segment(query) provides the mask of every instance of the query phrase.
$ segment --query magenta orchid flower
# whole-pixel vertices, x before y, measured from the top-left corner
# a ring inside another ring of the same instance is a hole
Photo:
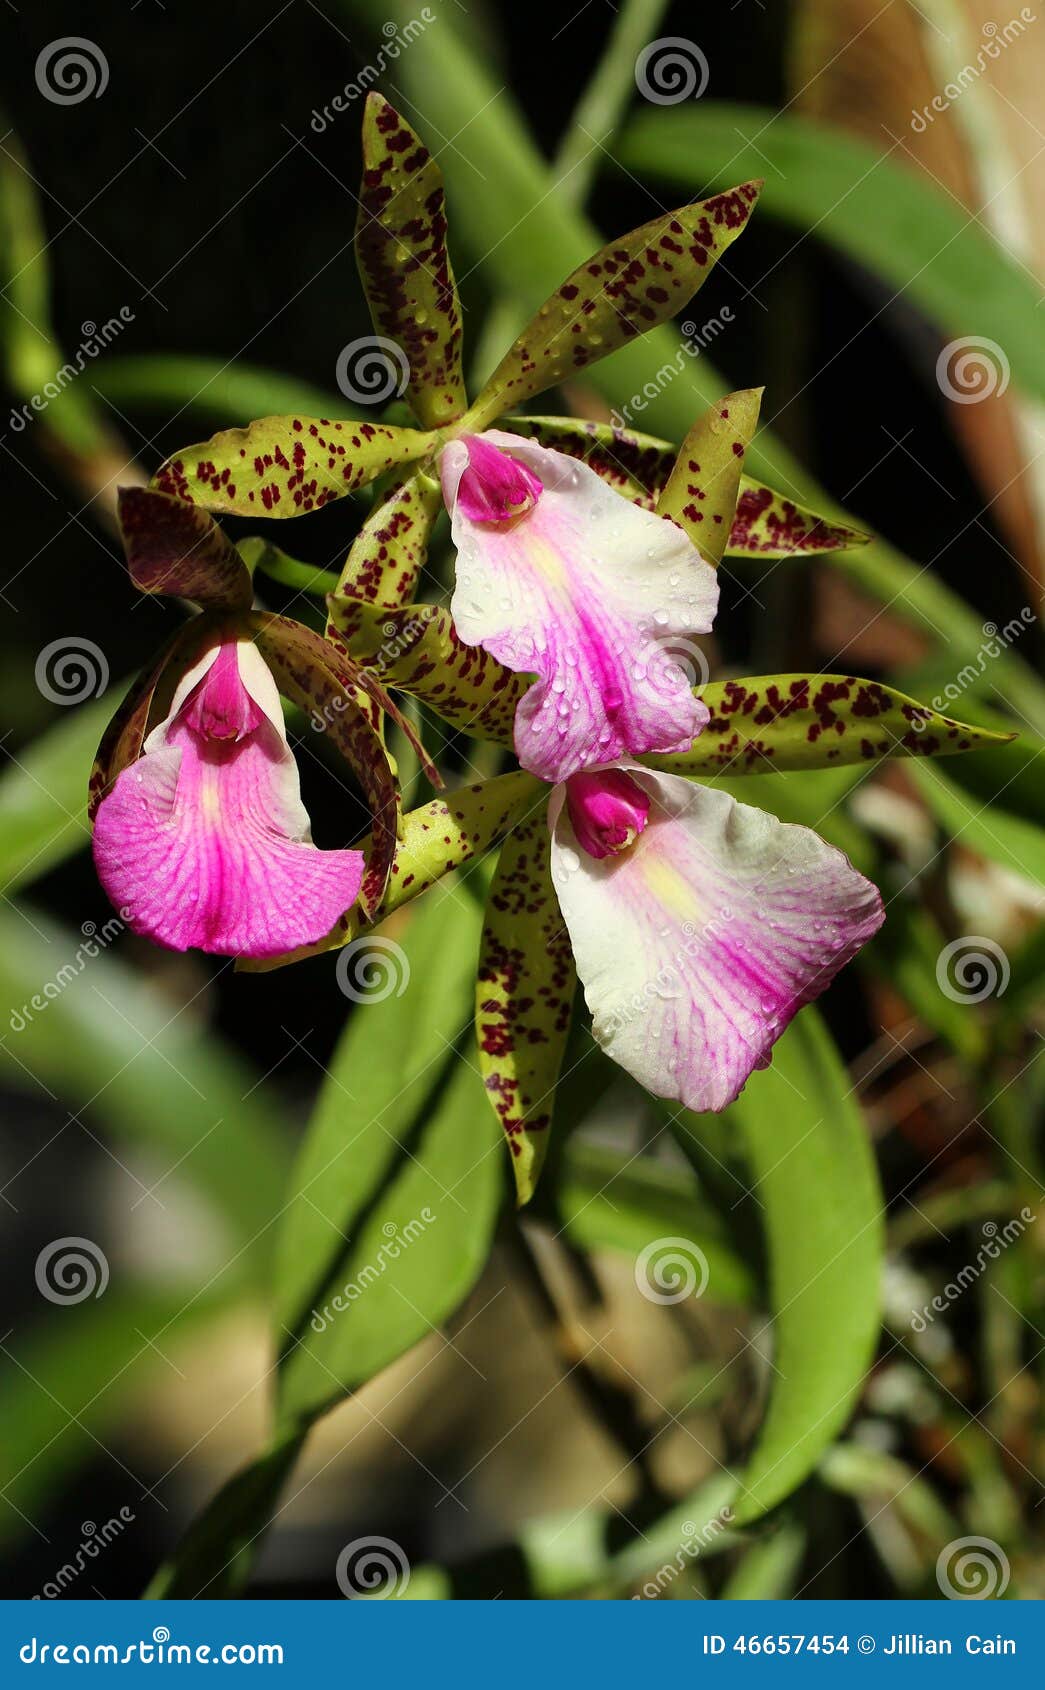
[[[480,645],[507,669],[539,677],[517,704],[513,741],[521,765],[547,781],[558,781],[577,769],[629,755],[686,750],[709,717],[671,655],[670,638],[710,632],[718,600],[717,575],[681,527],[628,501],[582,462],[508,433],[492,431],[452,441],[441,454],[442,484],[458,554],[451,612],[457,635],[465,645]]]
[[[313,844],[275,680],[251,639],[232,637],[214,647],[180,679],[168,716],[146,737],[140,758],[123,770],[96,812],[93,841],[96,869],[106,893],[134,931],[174,950],[198,949],[227,956],[269,957],[321,938],[359,895],[365,859],[358,849],[321,851]]]
[[[322,939],[356,901],[373,911],[383,894],[395,847],[399,803],[395,780],[375,723],[375,712],[388,709],[405,729],[403,720],[377,682],[346,664],[323,638],[289,619],[251,611],[251,578],[240,556],[208,517],[160,493],[134,489],[120,494],[120,516],[131,577],[142,591],[195,599],[204,612],[179,629],[150,670],[134,686],[103,739],[92,780],[95,861],[101,883],[134,931],[177,951],[192,948],[240,958],[269,958]],[[314,845],[284,720],[281,692],[323,725],[358,777],[374,819],[369,849],[321,850]],[[162,720],[155,721],[161,690],[171,698]]]
[[[838,850],[807,828],[786,823],[709,786],[630,764],[573,776],[553,790],[549,808],[551,878],[599,1045],[649,1091],[698,1111],[719,1111],[735,1100],[753,1070],[767,1065],[776,1040],[802,1006],[818,997],[885,920],[880,893]]]

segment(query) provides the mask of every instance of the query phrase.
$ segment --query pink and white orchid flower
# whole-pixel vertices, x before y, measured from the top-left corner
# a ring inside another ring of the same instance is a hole
[[[513,738],[522,767],[552,783],[576,771],[631,755],[687,750],[709,717],[670,650],[672,639],[710,631],[719,599],[717,575],[679,526],[628,501],[582,462],[517,435],[490,430],[450,441],[440,455],[441,480],[458,556],[451,615],[461,641],[482,647],[511,670],[538,676],[518,707]]]
[[[649,1091],[697,1111],[720,1110],[735,1099],[754,1069],[768,1065],[773,1045],[800,1007],[817,997],[885,920],[880,893],[840,852],[806,827],[785,823],[710,786],[627,763],[574,775],[552,792],[549,809],[552,880],[592,1019],[594,1036],[605,1052]]]
[[[364,853],[352,849],[321,851],[312,842],[295,759],[289,747],[278,690],[269,668],[250,639],[223,638],[180,679],[168,717],[147,736],[139,759],[125,768],[97,809],[93,852],[99,877],[113,904],[125,912],[131,929],[175,950],[198,949],[230,956],[261,957],[279,954],[322,938],[358,895],[364,871]]]

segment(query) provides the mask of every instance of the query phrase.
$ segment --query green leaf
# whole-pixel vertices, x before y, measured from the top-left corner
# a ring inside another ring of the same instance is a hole
[[[111,353],[92,370],[92,382],[103,398],[114,400],[121,408],[134,407],[162,413],[166,421],[171,415],[191,412],[224,424],[246,425],[255,417],[291,413],[312,416],[329,415],[333,407],[347,417],[353,410],[343,399],[295,377],[241,360],[230,365],[226,360],[172,355],[122,356]]]
[[[728,394],[709,408],[688,433],[657,503],[657,514],[673,519],[689,536],[707,562],[717,568],[726,550],[739,498],[743,459],[757,426],[762,389],[749,389]]]
[[[889,687],[847,675],[791,674],[706,684],[699,692],[712,717],[689,751],[645,759],[656,767],[682,775],[764,773],[770,770],[790,771],[815,770],[876,761],[892,756],[917,757],[949,756],[981,747],[1004,745],[1007,738],[940,715]]]
[[[748,181],[708,199],[662,215],[610,242],[573,270],[545,302],[500,363],[468,414],[469,427],[485,428],[506,410],[561,382],[681,311],[704,281],[714,265],[745,227],[759,195],[760,181]]]
[[[760,1205],[769,1264],[773,1341],[767,1412],[742,1478],[735,1510],[736,1524],[749,1523],[779,1503],[810,1474],[847,1419],[871,1361],[878,1332],[883,1240],[883,1202],[869,1141],[842,1064],[816,1012],[808,1008],[799,1015],[776,1046],[771,1068],[753,1075],[726,1117],[743,1136],[755,1200]]]
[[[7,894],[41,876],[90,843],[86,814],[87,777],[98,746],[118,699],[128,690],[125,682],[111,685],[102,696],[64,711],[57,720],[7,764],[0,777],[0,881]]]
[[[226,429],[200,444],[187,447],[167,460],[155,476],[153,485],[160,491],[218,513],[260,517],[290,518],[315,510],[368,484],[393,466],[423,456],[432,447],[431,437],[418,431],[362,421],[343,421],[289,415],[264,417],[243,428]]]
[[[1006,812],[1000,802],[991,803],[965,793],[959,785],[934,767],[912,767],[922,797],[949,839],[1045,887],[1045,829],[1017,815]]]
[[[208,1193],[248,1246],[255,1263],[268,1253],[264,1232],[281,1201],[285,1169],[282,1122],[257,1086],[257,1077],[232,1052],[206,1034],[139,973],[132,972],[111,947],[119,943],[125,929],[116,915],[98,928],[92,921],[78,934],[56,926],[36,909],[22,914],[10,905],[0,911],[0,988],[11,1028],[3,1047],[3,1065],[12,1083],[59,1097],[73,1114],[103,1127],[108,1135],[147,1148],[159,1167],[155,1179],[162,1200],[162,1182],[176,1171]],[[148,1185],[131,1173],[132,1200],[152,1205]]]
[[[442,173],[414,130],[382,96],[372,91],[367,97],[363,126],[363,169],[355,241],[357,261],[376,331],[394,341],[409,365],[407,397],[422,426],[434,429],[459,417],[467,404],[461,368],[462,340],[461,310],[446,240],[447,227]]]
[[[487,1098],[507,1137],[519,1205],[531,1199],[548,1149],[557,1084],[569,1031],[577,980],[572,951],[551,880],[549,825],[544,807],[507,836],[489,894],[481,941],[475,1003],[479,1068]]]
[[[780,1600],[793,1596],[798,1574],[806,1549],[809,1534],[799,1522],[786,1522],[768,1537],[751,1545],[726,1583],[720,1594],[721,1600]]]
[[[559,1221],[573,1245],[584,1250],[612,1249],[636,1257],[655,1238],[684,1236],[698,1244],[708,1264],[706,1297],[710,1303],[747,1305],[755,1301],[756,1280],[748,1261],[737,1251],[729,1220],[724,1220],[694,1179],[645,1157],[625,1155],[573,1138],[567,1144],[554,1196]]]
[[[696,179],[724,184],[750,168],[766,175],[763,210],[804,231],[808,230],[864,266],[921,309],[947,333],[960,338],[985,337],[993,342],[998,378],[1010,365],[1016,382],[1027,392],[1045,398],[1045,351],[1040,330],[1039,289],[1028,271],[1011,257],[956,200],[902,160],[833,125],[763,107],[716,102],[691,103],[671,109],[639,112],[621,139],[618,153],[625,166],[646,178],[683,186]]]
[[[264,1535],[271,1524],[279,1493],[303,1446],[303,1432],[278,1438],[274,1445],[234,1474],[195,1520],[170,1559],[160,1567],[145,1593],[147,1599],[217,1600],[241,1594]]]
[[[387,994],[359,1002],[335,1053],[299,1158],[279,1236],[278,1337],[286,1345],[280,1380],[281,1414],[289,1423],[310,1418],[367,1380],[439,1325],[470,1290],[484,1264],[504,1185],[501,1140],[474,1068],[474,1049],[458,1059],[453,1046],[469,1028],[480,919],[473,904],[452,894],[427,899],[405,933],[403,947],[384,940]]]

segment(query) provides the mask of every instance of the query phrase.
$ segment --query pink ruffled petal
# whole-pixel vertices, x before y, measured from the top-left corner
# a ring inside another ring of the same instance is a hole
[[[553,783],[580,769],[632,754],[687,749],[709,718],[677,656],[680,636],[710,631],[718,601],[718,578],[690,540],[673,523],[631,504],[582,463],[512,434],[489,430],[481,437],[482,461],[476,470],[468,442],[456,439],[443,450],[440,472],[458,554],[456,587],[451,609],[457,632],[466,645],[480,645],[511,670],[539,676],[518,706],[514,745],[523,767]],[[494,447],[528,473],[540,488],[531,507],[517,518],[474,519],[475,499],[460,496],[472,475],[489,491],[495,480],[485,455]]]
[[[311,841],[308,817],[301,800],[297,766],[288,745],[276,686],[251,642],[229,642],[211,652],[180,684],[169,716],[146,740],[141,759],[125,769],[99,808],[94,830],[94,855],[100,881],[133,930],[175,950],[195,948],[222,955],[256,957],[276,955],[323,938],[358,895],[364,867],[363,853],[354,850],[320,851]]]
[[[596,859],[586,852],[571,823],[565,786],[553,793],[550,809],[553,879],[598,1041],[609,1055],[655,1095],[680,1101],[693,1110],[720,1110],[736,1098],[754,1068],[768,1065],[773,1045],[799,1008],[817,997],[879,927],[885,917],[879,892],[841,853],[804,827],[786,824],[715,789],[629,765],[627,771],[652,800],[646,828],[624,853]]]

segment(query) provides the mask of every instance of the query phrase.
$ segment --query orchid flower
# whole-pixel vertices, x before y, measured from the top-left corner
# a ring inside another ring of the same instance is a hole
[[[398,812],[394,776],[369,712],[394,705],[372,681],[347,669],[324,639],[297,623],[251,612],[252,588],[247,568],[210,519],[159,493],[133,489],[121,493],[120,514],[131,576],[141,590],[193,598],[205,611],[181,629],[133,689],[104,738],[92,781],[93,846],[99,880],[132,929],[168,947],[258,959],[320,940],[359,897],[373,909],[382,896],[394,849]],[[369,855],[357,849],[319,850],[313,843],[280,702],[280,689],[326,722],[358,775],[375,814]],[[156,696],[173,685],[173,695],[163,719],[148,731]]]
[[[356,234],[357,256],[378,339],[360,343],[359,398],[377,381],[382,399],[403,388],[421,428],[296,416],[268,417],[177,453],[159,470],[156,486],[217,512],[282,518],[310,512],[388,474],[392,483],[362,527],[330,603],[329,636],[365,662],[369,630],[413,600],[440,502],[449,510],[458,560],[448,628],[439,657],[478,674],[485,658],[529,680],[512,726],[520,764],[548,780],[624,755],[684,750],[707,720],[699,700],[679,681],[669,642],[708,633],[718,601],[714,567],[729,550],[773,556],[838,549],[863,537],[830,524],[727,468],[729,519],[689,499],[668,510],[632,481],[636,463],[657,474],[661,442],[569,419],[504,415],[682,310],[747,222],[761,186],[754,181],[656,218],[603,248],[573,272],[541,307],[470,406],[463,381],[461,313],[449,254],[442,176],[417,134],[380,95],[369,94],[363,128],[364,169]],[[471,660],[449,650],[462,645],[481,653]],[[753,431],[757,405],[743,420]]]

